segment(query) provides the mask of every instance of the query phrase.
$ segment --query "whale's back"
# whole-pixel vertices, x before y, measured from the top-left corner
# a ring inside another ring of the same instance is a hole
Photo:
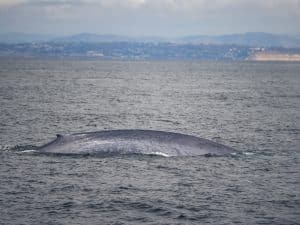
[[[228,154],[234,151],[233,149],[224,145],[213,142],[209,140],[189,135],[177,133],[160,131],[146,130],[110,130],[108,131],[102,131],[86,133],[79,133],[68,135],[57,135],[57,138],[53,141],[39,148],[40,153],[41,152],[60,154],[159,154],[169,156],[194,155],[204,155],[208,154],[215,155],[221,155]]]

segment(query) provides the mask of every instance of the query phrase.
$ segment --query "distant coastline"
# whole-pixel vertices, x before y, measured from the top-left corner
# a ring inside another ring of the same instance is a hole
[[[300,62],[300,48],[269,47],[249,46],[230,44],[199,44],[163,42],[42,42],[40,43],[33,42],[29,43],[20,43],[14,44],[0,43],[0,57],[43,58],[47,57],[52,58],[69,58],[69,57],[105,60],[133,60],[137,61],[144,60],[189,60],[212,61],[295,61]]]

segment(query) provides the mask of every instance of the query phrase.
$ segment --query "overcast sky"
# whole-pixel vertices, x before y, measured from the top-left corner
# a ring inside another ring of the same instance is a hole
[[[38,33],[45,34],[66,35],[84,32],[88,32],[102,34],[118,34],[134,36],[175,36],[205,34],[210,35],[260,31],[274,33],[293,34],[300,35],[300,0],[0,0],[0,33],[13,32]]]

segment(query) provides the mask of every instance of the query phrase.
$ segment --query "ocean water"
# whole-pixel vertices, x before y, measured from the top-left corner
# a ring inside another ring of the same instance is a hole
[[[300,224],[300,63],[239,62],[191,62],[147,61],[143,62],[123,61],[107,61],[72,59],[12,59],[0,58],[0,224],[92,224],[272,224]],[[97,131],[108,129],[149,129],[178,132],[203,137],[238,149],[238,155],[219,157],[169,157],[134,155],[106,157],[84,156],[60,156],[38,155],[31,153],[36,147],[54,139],[56,134]]]

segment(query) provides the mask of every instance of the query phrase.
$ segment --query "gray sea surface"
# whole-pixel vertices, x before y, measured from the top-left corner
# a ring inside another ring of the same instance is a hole
[[[76,59],[16,59],[0,58],[0,224],[56,224],[209,224],[300,224],[300,63],[240,62],[127,61],[107,61]],[[37,147],[54,139],[57,133],[64,134],[96,131],[109,129],[147,129],[177,132],[209,139],[233,147],[239,151],[236,155],[220,157],[167,157],[140,155],[127,155],[107,157],[85,156],[51,156],[32,153]]]

